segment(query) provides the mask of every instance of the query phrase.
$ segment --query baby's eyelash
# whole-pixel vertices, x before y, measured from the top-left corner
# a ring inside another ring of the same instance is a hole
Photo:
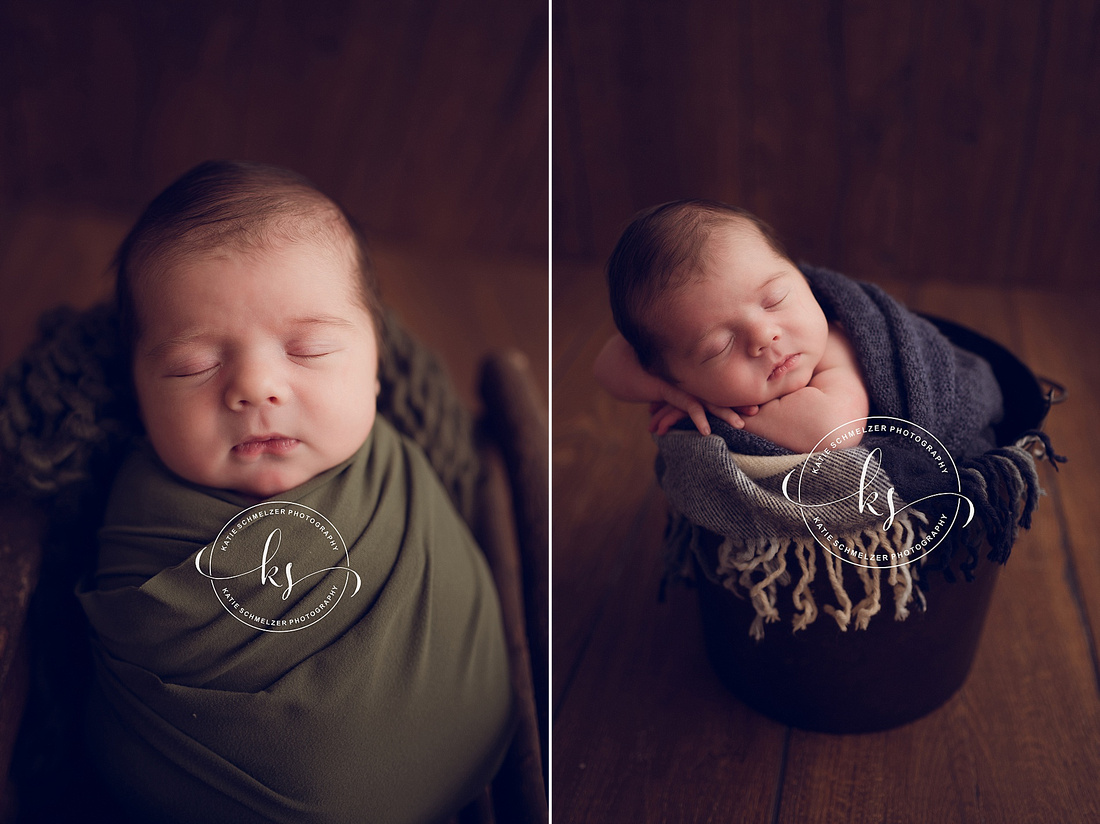
[[[292,340],[284,342],[285,350],[287,357],[297,360],[317,360],[333,354],[341,349],[341,344],[336,341],[313,339],[306,339],[302,340]]]
[[[735,336],[730,336],[725,345],[720,349],[704,358],[701,362],[706,363],[718,357],[727,351],[732,345],[735,339]]]
[[[208,367],[191,371],[176,371],[169,373],[168,377],[177,378],[185,378],[196,377],[208,373],[217,368],[217,363]]]

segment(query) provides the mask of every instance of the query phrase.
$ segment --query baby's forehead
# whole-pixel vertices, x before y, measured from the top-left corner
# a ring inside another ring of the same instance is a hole
[[[276,233],[245,238],[237,237],[215,241],[182,242],[165,246],[149,255],[145,266],[140,267],[138,282],[146,296],[174,280],[178,283],[180,276],[199,267],[220,263],[239,263],[255,265],[280,256],[293,247],[306,247],[317,260],[332,264],[318,269],[336,278],[346,279],[350,289],[356,290],[359,278],[355,251],[351,243],[329,232],[304,234],[298,237]]]
[[[732,248],[737,246],[762,244],[771,247],[767,239],[758,226],[748,219],[734,215],[729,215],[712,225],[700,243],[700,250],[707,254],[719,252],[727,252]]]
[[[698,230],[694,237],[678,251],[680,262],[669,270],[667,277],[655,291],[655,295],[671,295],[704,281],[713,276],[715,268],[735,250],[750,244],[767,242],[754,225],[735,216]]]
[[[134,323],[141,337],[178,332],[178,328],[191,326],[201,318],[217,317],[234,307],[239,328],[250,328],[259,317],[236,304],[237,296],[248,301],[248,307],[259,308],[258,300],[264,305],[264,322],[286,324],[288,319],[305,316],[344,317],[358,323],[362,316],[350,307],[361,307],[373,329],[373,320],[356,260],[336,244],[313,239],[306,241],[241,245],[224,245],[201,249],[190,249],[167,260],[132,284]]]
[[[263,329],[286,331],[313,323],[312,328],[320,328],[319,320],[345,325],[374,324],[368,307],[364,305],[357,269],[330,246],[310,242],[249,248],[214,248],[188,254],[149,278],[147,288],[141,288],[135,307],[142,338],[163,336],[180,337],[186,330]]]

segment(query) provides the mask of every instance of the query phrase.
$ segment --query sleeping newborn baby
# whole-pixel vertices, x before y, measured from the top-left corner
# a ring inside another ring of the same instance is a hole
[[[850,421],[857,429],[868,413],[868,395],[846,331],[827,320],[808,283],[764,223],[743,210],[710,201],[680,201],[641,212],[623,234],[609,262],[608,277],[613,314],[620,332],[605,345],[594,367],[598,381],[618,400],[654,403],[651,429],[661,434],[687,413],[702,434],[709,434],[706,412],[797,453],[810,452],[824,435]],[[858,436],[846,444],[857,445]]]
[[[654,403],[650,429],[658,433],[655,472],[669,505],[668,556],[672,575],[699,570],[752,603],[755,614],[748,633],[759,640],[765,624],[793,605],[792,628],[807,627],[820,613],[811,588],[817,568],[826,571],[834,601],[821,607],[843,628],[864,628],[881,607],[880,595],[893,587],[896,619],[907,616],[919,576],[908,569],[943,544],[935,563],[946,564],[961,545],[959,569],[968,576],[976,563],[974,532],[980,528],[1000,560],[1006,557],[1014,536],[1013,505],[1017,491],[997,492],[1029,460],[1022,451],[991,456],[1003,407],[1000,387],[990,365],[976,354],[954,345],[936,324],[908,310],[878,287],[818,267],[795,266],[765,224],[740,209],[708,201],[680,201],[645,210],[626,228],[607,265],[611,305],[619,333],[605,345],[594,366],[597,378],[616,398]],[[844,579],[845,561],[858,566],[863,599],[849,598]],[[687,414],[703,437],[675,424]]]
[[[511,733],[511,692],[499,606],[488,566],[421,451],[376,413],[380,309],[373,275],[361,240],[342,210],[302,178],[280,169],[215,161],[193,169],[153,201],[124,242],[117,257],[119,318],[131,351],[133,385],[146,437],[125,461],[112,488],[95,574],[78,592],[91,626],[97,673],[88,716],[89,746],[111,790],[136,821],[421,821],[447,817],[480,792],[498,768]]]

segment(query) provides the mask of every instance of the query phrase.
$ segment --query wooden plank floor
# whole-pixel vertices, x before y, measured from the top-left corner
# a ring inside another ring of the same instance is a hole
[[[726,691],[708,666],[694,592],[673,588],[664,604],[657,600],[665,503],[651,470],[655,449],[646,431],[646,411],[602,395],[590,374],[592,359],[613,329],[598,266],[554,265],[553,304],[554,703],[553,814],[558,822],[1092,822],[1100,820],[1100,550],[1095,512],[1100,496],[1100,447],[1094,414],[1100,407],[1100,291],[1072,294],[938,283],[881,285],[917,309],[959,321],[1006,345],[1034,369],[1067,385],[1070,400],[1052,409],[1044,427],[1069,462],[1057,473],[1045,465],[1039,472],[1045,492],[1030,532],[1024,532],[999,580],[973,669],[964,687],[942,707],[916,722],[883,733],[837,736],[794,730],[756,714]]]

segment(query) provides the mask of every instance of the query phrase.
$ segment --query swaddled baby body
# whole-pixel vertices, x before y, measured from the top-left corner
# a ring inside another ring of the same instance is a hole
[[[419,449],[376,416],[379,302],[365,247],[342,210],[301,177],[270,167],[220,162],[199,165],[153,200],[118,253],[118,304],[131,355],[133,383],[146,436],[119,472],[103,527],[97,571],[78,593],[92,626],[97,671],[88,723],[91,747],[114,794],[141,821],[420,821],[446,817],[479,792],[499,766],[510,733],[511,693],[501,619],[492,579],[480,552]]]

